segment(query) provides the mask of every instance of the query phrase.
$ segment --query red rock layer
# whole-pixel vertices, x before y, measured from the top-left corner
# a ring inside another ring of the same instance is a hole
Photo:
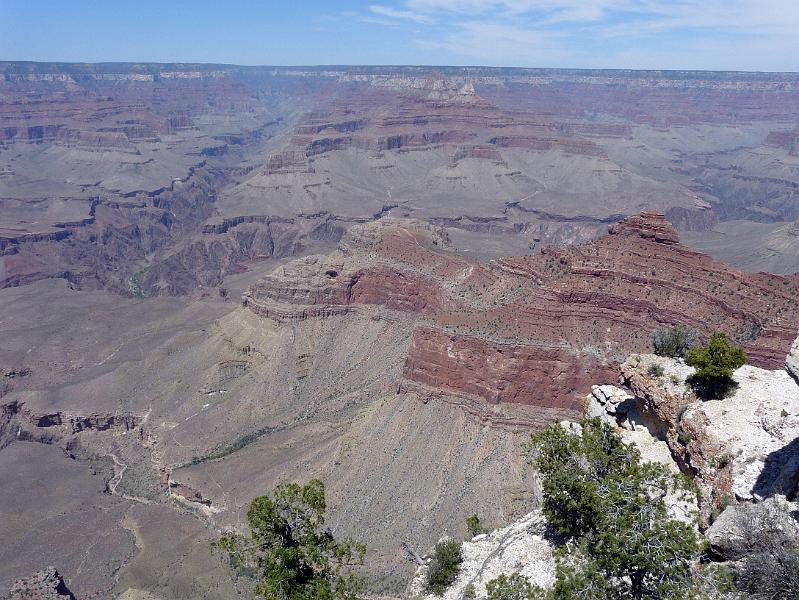
[[[662,214],[644,212],[610,228],[609,234],[588,244],[546,248],[539,255],[505,258],[482,265],[447,252],[446,239],[428,226],[387,219],[355,229],[342,243],[343,252],[285,280],[275,275],[252,289],[244,300],[264,315],[275,302],[286,312],[295,303],[296,315],[324,314],[322,307],[350,308],[359,304],[378,305],[419,315],[419,325],[413,334],[403,373],[407,379],[454,393],[475,395],[490,403],[509,402],[562,410],[564,416],[574,415],[593,382],[614,379],[618,364],[631,353],[650,350],[649,334],[661,325],[685,323],[707,335],[720,328],[746,347],[751,364],[767,368],[780,368],[799,327],[799,277],[741,272],[680,245],[675,230]]]
[[[569,349],[498,343],[476,337],[450,334],[438,328],[419,327],[414,332],[403,374],[411,380],[452,391],[476,395],[491,403],[508,402],[579,412],[580,406],[575,400],[585,394],[585,381],[604,381],[615,379],[616,368],[601,364],[596,356],[588,355],[579,356]]]

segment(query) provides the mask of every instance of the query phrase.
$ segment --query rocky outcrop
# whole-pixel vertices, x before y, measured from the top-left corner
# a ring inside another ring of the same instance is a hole
[[[554,547],[544,536],[547,526],[546,520],[539,511],[534,511],[506,527],[474,537],[471,541],[464,542],[461,547],[463,561],[458,577],[442,596],[426,595],[424,589],[427,566],[419,567],[409,588],[409,596],[432,599],[461,600],[467,587],[472,586],[477,597],[486,597],[485,584],[502,574],[519,573],[529,579],[531,583],[548,589],[555,581],[555,560],[553,554]]]
[[[54,567],[50,566],[28,577],[20,579],[13,584],[8,594],[3,596],[3,600],[76,600],[76,598],[67,587],[62,577]]]
[[[128,413],[95,413],[79,415],[62,412],[41,411],[29,408],[24,402],[16,399],[0,405],[0,449],[15,441],[33,441],[49,444],[58,443],[69,439],[73,436],[88,431],[102,432],[112,430],[124,432],[132,431],[141,425],[144,417]]]
[[[799,547],[799,504],[787,501],[784,496],[776,495],[760,503],[752,504],[747,503],[730,506],[722,512],[705,533],[714,554],[723,560],[734,561],[744,558],[755,550],[762,550],[764,544],[788,547]]]
[[[647,355],[630,357],[621,367],[624,382],[639,400],[639,407],[649,426],[661,439],[665,439],[683,470],[692,476],[702,492],[702,513],[707,520],[712,512],[734,500],[742,501],[761,500],[777,494],[790,495],[796,492],[799,481],[799,386],[784,370],[770,371],[747,365],[735,371],[734,378],[738,385],[733,395],[722,400],[700,401],[684,381],[694,370],[679,361]]]
[[[174,480],[170,477],[168,480],[168,485],[169,493],[175,496],[179,499],[186,502],[193,503],[206,507],[211,507],[211,500],[204,497],[201,492],[187,485]]]
[[[799,383],[799,336],[793,343],[787,356],[785,366],[789,374]]]
[[[675,244],[679,243],[679,237],[673,225],[668,221],[663,214],[651,212],[646,212],[639,215],[626,218],[620,223],[609,228],[609,232],[613,235],[627,235],[638,236],[645,239],[651,239],[658,243],[667,244]]]
[[[585,413],[586,418],[598,418],[605,423],[614,427],[622,423],[635,430],[635,419],[633,415],[638,413],[636,399],[627,391],[612,385],[593,385],[591,394],[586,398]]]
[[[602,364],[591,356],[575,357],[567,349],[498,343],[471,336],[453,335],[439,329],[418,328],[413,335],[404,370],[405,377],[434,387],[478,396],[490,403],[511,402],[546,408],[559,408],[563,416],[576,417],[575,397],[579,396],[586,379],[601,380],[612,375],[614,369]]]

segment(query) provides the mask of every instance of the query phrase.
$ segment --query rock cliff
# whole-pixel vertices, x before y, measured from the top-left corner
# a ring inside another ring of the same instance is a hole
[[[488,533],[475,536],[472,540],[463,542],[461,549],[463,560],[459,575],[442,596],[426,594],[424,589],[428,566],[422,566],[417,570],[408,590],[408,596],[430,599],[459,600],[463,598],[467,587],[471,586],[478,599],[486,596],[486,584],[500,575],[518,573],[528,578],[532,584],[546,588],[551,586],[555,579],[555,559],[553,553],[555,546],[545,538],[547,526],[546,518],[538,511],[534,511],[507,526]]]
[[[542,425],[554,415],[575,418],[582,409],[582,400],[593,382],[614,379],[618,365],[629,353],[648,349],[648,333],[663,323],[688,323],[708,335],[716,329],[726,330],[738,342],[744,344],[754,364],[773,368],[782,364],[799,323],[799,309],[790,296],[799,291],[799,278],[739,272],[679,245],[677,234],[662,214],[645,213],[616,224],[605,237],[583,245],[545,248],[539,256],[509,257],[483,264],[455,255],[443,230],[416,222],[386,218],[350,229],[335,253],[292,261],[250,288],[243,298],[244,306],[259,315],[281,321],[340,315],[370,306],[411,315],[414,325],[403,373],[408,383],[495,403],[516,403],[540,408]]]
[[[734,378],[738,385],[733,395],[722,400],[699,401],[685,381],[694,370],[679,361],[648,355],[633,355],[621,366],[622,379],[638,399],[638,406],[649,428],[669,445],[672,453],[684,471],[692,476],[702,491],[702,513],[706,520],[733,501],[759,501],[777,494],[791,496],[796,493],[799,482],[799,385],[783,370],[767,370],[747,365],[735,371]],[[650,365],[659,365],[661,369],[652,369]]]

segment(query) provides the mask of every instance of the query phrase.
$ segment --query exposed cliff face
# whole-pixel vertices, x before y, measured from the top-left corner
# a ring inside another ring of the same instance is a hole
[[[61,412],[43,411],[29,408],[20,397],[0,405],[0,450],[15,441],[33,441],[48,444],[61,444],[65,449],[72,437],[82,432],[115,430],[121,432],[130,432],[140,426],[143,420],[142,416],[119,412],[78,415]]]
[[[689,323],[707,334],[722,328],[746,346],[753,363],[768,367],[781,364],[799,323],[799,308],[790,298],[799,288],[799,279],[739,272],[680,246],[675,230],[661,214],[645,213],[612,227],[609,234],[592,243],[562,248],[545,248],[540,256],[512,257],[486,263],[470,261],[447,252],[450,243],[438,228],[390,218],[352,228],[334,254],[294,261],[252,287],[244,297],[244,305],[262,316],[283,320],[342,315],[367,305],[414,315],[415,323],[403,373],[408,381],[493,403],[517,403],[539,408],[549,418],[552,410],[564,417],[575,417],[582,409],[582,400],[594,381],[614,379],[618,361],[629,352],[647,350],[650,331],[663,323]]]
[[[495,257],[594,236],[599,225],[645,209],[664,210],[681,229],[705,231],[720,218],[763,222],[796,220],[796,180],[782,159],[795,150],[795,131],[783,130],[799,113],[795,80],[790,75],[599,72],[477,69],[451,69],[439,74],[423,68],[269,69],[190,65],[86,65],[2,63],[0,89],[3,96],[1,143],[16,148],[0,158],[0,286],[24,285],[42,278],[63,278],[82,288],[151,295],[181,295],[218,282],[245,261],[269,254],[267,244],[249,243],[221,224],[239,219],[291,219],[324,211],[343,220],[341,227],[382,214],[382,207],[487,238],[462,237],[458,248]],[[214,175],[181,210],[178,187],[196,185],[195,171]],[[799,259],[792,237],[779,247],[769,245],[790,272]],[[291,251],[308,252],[304,226],[297,221]],[[691,131],[674,139],[658,129],[676,124]],[[755,148],[766,158],[754,163],[739,156]],[[719,255],[739,260],[736,253],[721,249]],[[750,227],[747,231],[761,242],[763,233]],[[195,269],[186,266],[190,258],[203,263]],[[208,241],[209,228],[220,237]]]
[[[583,382],[587,379],[601,380],[612,375],[613,369],[591,355],[580,356],[562,348],[544,347],[496,342],[473,336],[455,335],[440,329],[420,327],[414,331],[403,375],[409,379],[437,388],[478,396],[491,403],[509,402],[560,410],[564,416],[575,409],[572,398],[583,391]]]
[[[666,441],[683,469],[692,476],[702,491],[702,512],[705,519],[709,518],[712,511],[734,500],[743,501],[760,500],[775,494],[793,496],[799,483],[799,385],[783,370],[770,371],[747,365],[737,370],[733,376],[738,385],[733,396],[720,400],[700,401],[684,382],[694,370],[681,362],[649,355],[633,356],[621,366],[622,378],[638,399],[639,406],[650,428]],[[649,371],[650,364],[658,364],[665,370],[662,376],[654,375]]]
[[[788,354],[785,365],[789,374],[799,383],[799,338],[796,339],[792,345]]]

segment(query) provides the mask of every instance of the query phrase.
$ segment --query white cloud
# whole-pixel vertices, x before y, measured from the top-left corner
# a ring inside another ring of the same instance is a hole
[[[436,20],[427,15],[410,10],[398,10],[390,7],[379,5],[371,5],[368,7],[371,12],[380,17],[386,17],[392,19],[409,20],[424,24],[431,24]]]
[[[445,50],[454,55],[468,58],[476,63],[576,66],[594,66],[670,68],[733,68],[770,70],[799,68],[799,63],[791,65],[799,51],[799,0],[403,0],[395,6],[371,5],[371,17],[392,22],[412,21],[425,27],[414,43],[418,46]],[[617,64],[607,65],[608,59],[617,60]]]

